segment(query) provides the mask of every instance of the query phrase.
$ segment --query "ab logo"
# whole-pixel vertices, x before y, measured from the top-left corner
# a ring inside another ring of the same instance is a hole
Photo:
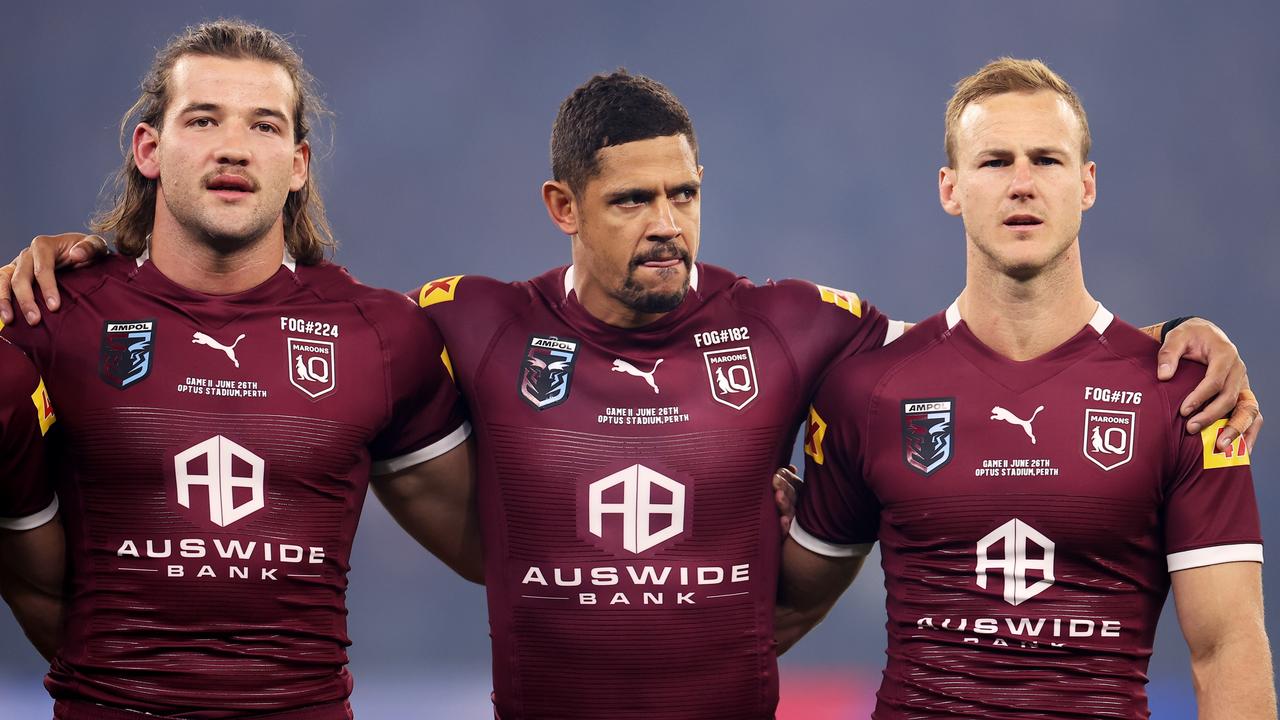
[[[182,508],[192,509],[192,496],[200,497],[201,489],[207,495],[208,517],[193,516],[202,521],[207,520],[220,527],[226,527],[265,507],[264,492],[265,460],[233,441],[219,434],[174,455],[174,466],[177,502]]]
[[[981,539],[977,545],[977,558],[976,571],[978,587],[987,589],[989,570],[1001,570],[1004,580],[1003,599],[1011,605],[1018,605],[1053,585],[1055,578],[1053,569],[1055,544],[1045,536],[1017,518],[1007,522]],[[1038,571],[1043,579],[1028,584],[1028,571]],[[998,545],[1000,557],[992,558],[992,547]],[[1030,557],[1032,545],[1038,550],[1039,557]]]
[[[638,554],[676,537],[683,532],[685,523],[685,486],[645,466],[635,464],[588,485],[588,529],[591,534],[612,543],[618,522],[610,523],[610,529],[606,531],[606,520],[614,516],[620,519],[622,548],[634,554]]]

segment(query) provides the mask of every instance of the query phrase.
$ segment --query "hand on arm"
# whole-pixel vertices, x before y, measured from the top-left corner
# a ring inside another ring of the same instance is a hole
[[[797,474],[798,468],[792,464],[778,469],[773,476],[772,481],[775,502],[777,506],[781,523],[782,537],[785,539],[789,533],[796,511],[797,488],[801,480]]]
[[[788,537],[783,544],[778,596],[775,613],[775,635],[778,655],[783,654],[826,616],[839,597],[855,578],[865,559],[865,554],[841,557],[831,557],[815,553],[801,546],[792,538]]]
[[[1180,410],[1181,415],[1189,418],[1186,424],[1187,432],[1193,434],[1230,413],[1230,419],[1217,442],[1218,448],[1224,450],[1242,433],[1249,448],[1253,448],[1263,423],[1256,396],[1251,392],[1245,365],[1236,347],[1221,329],[1203,318],[1189,318],[1165,334],[1158,356],[1158,378],[1167,381],[1174,376],[1180,357],[1207,365],[1207,370],[1203,380],[1183,401]],[[1162,324],[1142,329],[1160,341]]]
[[[470,439],[440,456],[397,472],[372,478],[371,485],[375,494],[398,524],[424,547],[464,578],[483,585],[484,578],[483,552],[475,490],[474,469],[474,442]]]
[[[1253,562],[1232,562],[1177,571],[1172,576],[1172,586],[1180,625],[1191,653],[1192,674],[1201,720],[1275,720],[1277,711],[1271,656],[1265,629],[1260,564]]]
[[[57,649],[62,619],[62,596],[65,565],[65,540],[60,518],[56,515],[53,520],[35,528],[17,531],[0,529],[0,595],[10,607],[23,631],[42,656],[51,660]]]
[[[0,267],[0,320],[7,324],[15,319],[12,301],[16,300],[20,311],[31,326],[40,322],[40,310],[35,300],[35,284],[39,289],[49,310],[56,312],[61,302],[54,274],[55,268],[78,267],[92,263],[109,251],[106,241],[99,236],[76,233],[65,233],[58,235],[38,235],[10,264]]]

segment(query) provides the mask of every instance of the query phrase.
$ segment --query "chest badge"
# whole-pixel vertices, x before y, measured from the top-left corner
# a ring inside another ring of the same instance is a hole
[[[905,400],[902,407],[903,449],[905,463],[914,471],[927,477],[948,464],[953,455],[954,427],[954,398],[936,399]]]
[[[104,382],[118,389],[123,389],[141,381],[149,375],[152,367],[156,324],[154,320],[117,322],[109,321],[105,323],[100,348],[99,375]]]
[[[304,338],[287,338],[289,383],[314,401],[336,390],[336,355],[334,342]]]
[[[563,403],[568,397],[578,349],[578,341],[564,338],[531,336],[520,369],[518,388],[522,399],[535,409],[541,411]]]
[[[1127,463],[1132,459],[1134,434],[1136,426],[1136,412],[1092,409],[1085,409],[1083,451],[1085,456],[1104,471],[1109,471]]]
[[[752,352],[749,346],[703,352],[713,399],[717,402],[741,411],[758,396],[758,387]]]

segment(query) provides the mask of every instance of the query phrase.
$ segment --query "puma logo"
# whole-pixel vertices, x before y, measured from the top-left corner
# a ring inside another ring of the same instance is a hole
[[[1032,423],[1037,415],[1044,409],[1043,405],[1037,407],[1031,418],[1024,421],[1002,407],[996,406],[992,408],[990,420],[1001,420],[1022,427],[1030,439],[1034,446],[1036,443],[1036,438],[1032,429]]]
[[[663,358],[659,358],[651,371],[647,372],[640,370],[625,360],[619,359],[614,359],[613,364],[612,371],[617,372],[622,372],[634,376],[643,378],[653,389],[655,394],[659,394],[659,388],[655,381],[654,376],[659,365],[663,362]]]
[[[235,349],[238,344],[246,335],[241,333],[234,342],[229,346],[223,345],[206,334],[199,332],[194,332],[192,343],[206,346],[223,351],[238,369],[240,366],[235,354]]]

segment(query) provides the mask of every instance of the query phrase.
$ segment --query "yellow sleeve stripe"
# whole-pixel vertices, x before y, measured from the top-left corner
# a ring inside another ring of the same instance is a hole
[[[861,318],[861,301],[857,294],[853,292],[841,290],[821,285],[817,285],[822,301],[835,305],[846,310],[855,316]]]
[[[812,405],[809,411],[809,418],[806,426],[804,450],[806,455],[813,459],[816,464],[822,465],[824,461],[823,444],[827,424],[820,416]]]
[[[439,278],[422,286],[418,300],[421,309],[436,304],[453,300],[459,282],[463,275],[456,275]]]

